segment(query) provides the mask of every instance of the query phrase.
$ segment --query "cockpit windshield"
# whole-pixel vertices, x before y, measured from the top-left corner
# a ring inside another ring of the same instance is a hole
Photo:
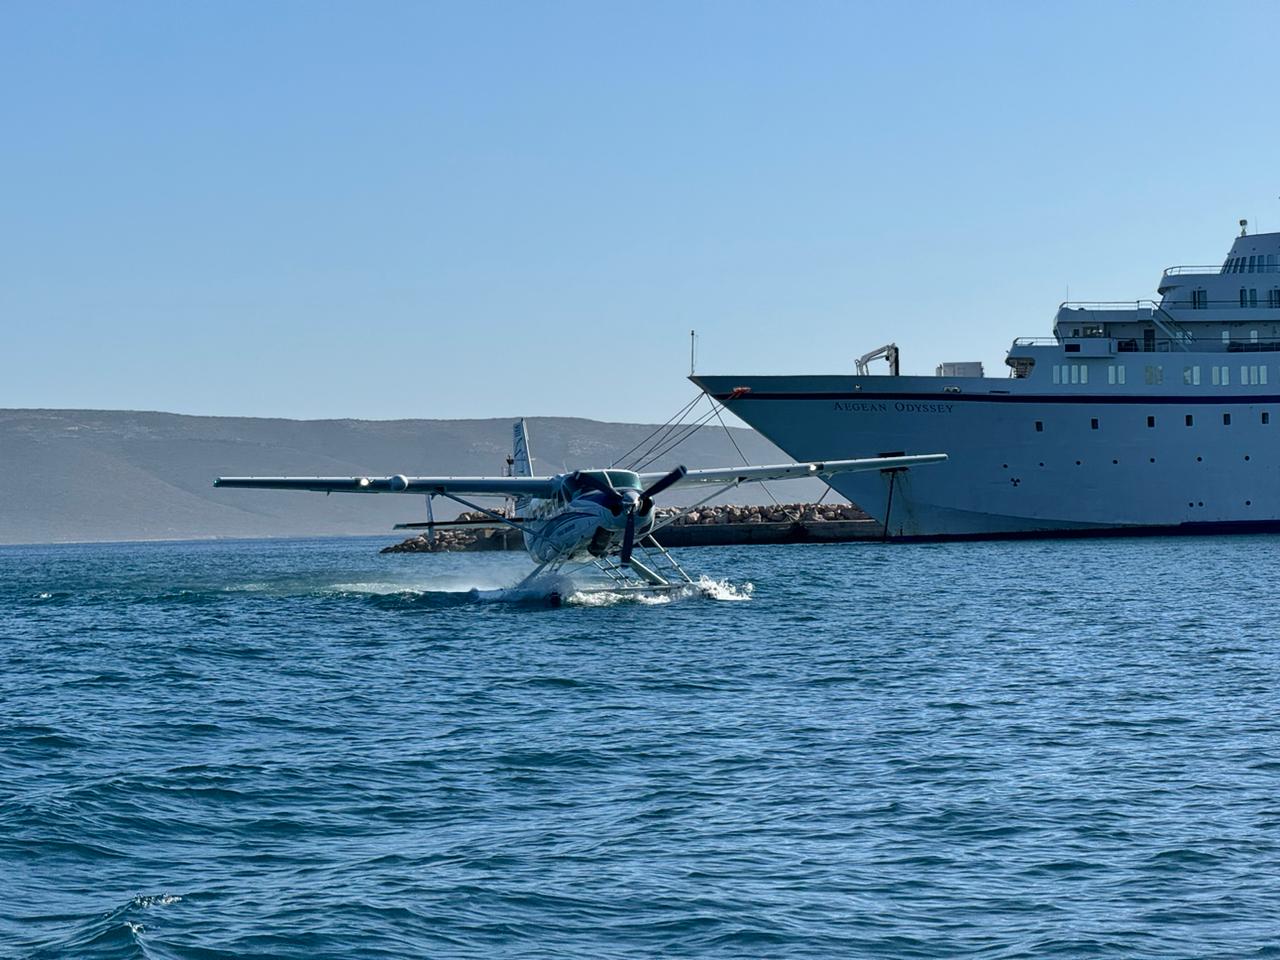
[[[596,470],[592,471],[577,471],[565,477],[564,493],[572,498],[588,491],[611,487],[617,491],[642,489],[639,477],[635,472],[624,470]]]

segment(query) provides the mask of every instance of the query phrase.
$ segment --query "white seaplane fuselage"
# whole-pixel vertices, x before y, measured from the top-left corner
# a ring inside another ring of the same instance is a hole
[[[653,527],[654,509],[651,501],[646,504],[641,499],[642,485],[639,475],[631,471],[610,469],[589,472],[617,490],[617,498],[597,489],[585,488],[573,473],[564,476],[561,493],[551,499],[531,499],[516,506],[526,551],[539,563],[581,560],[601,557],[617,551],[625,534],[629,511],[634,509],[636,539],[644,538]]]

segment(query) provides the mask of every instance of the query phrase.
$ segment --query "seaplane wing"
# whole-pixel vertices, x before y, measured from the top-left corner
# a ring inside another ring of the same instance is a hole
[[[898,469],[939,462],[947,459],[947,454],[927,454],[923,455],[879,457],[860,459],[805,462],[757,466],[747,466],[690,470],[671,485],[756,482],[813,476],[822,477],[838,473],[877,470]],[[641,473],[641,483],[647,485],[664,477],[665,473]]]
[[[522,497],[549,498],[555,495],[562,481],[557,477],[419,477],[396,475],[384,477],[221,477],[214,480],[214,487],[225,488],[270,489],[321,492],[500,495]]]

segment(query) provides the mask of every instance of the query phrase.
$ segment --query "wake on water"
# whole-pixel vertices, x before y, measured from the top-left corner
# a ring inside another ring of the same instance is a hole
[[[415,605],[453,605],[470,602],[536,605],[559,604],[588,607],[605,607],[623,603],[658,605],[697,598],[725,601],[743,601],[751,599],[754,588],[752,583],[736,584],[703,576],[690,583],[662,589],[648,589],[643,586],[618,589],[609,581],[557,574],[523,584],[523,571],[513,572],[509,569],[473,569],[437,573],[425,578],[420,575],[389,579],[378,576],[365,579],[341,580],[319,577],[291,577],[276,581],[250,583],[224,587],[223,592],[249,592],[285,596],[314,595],[365,597],[374,602]]]

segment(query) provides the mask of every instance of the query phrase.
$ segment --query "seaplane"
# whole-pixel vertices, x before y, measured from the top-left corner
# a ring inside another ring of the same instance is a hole
[[[432,498],[442,497],[485,516],[481,521],[433,521],[397,524],[396,529],[504,525],[517,529],[536,568],[511,590],[528,590],[538,583],[561,582],[565,576],[595,568],[603,585],[576,589],[659,593],[696,588],[696,582],[654,536],[685,513],[742,484],[807,477],[826,478],[837,473],[871,470],[896,473],[947,460],[945,453],[700,469],[678,466],[668,471],[648,473],[616,468],[580,469],[553,475],[534,476],[527,427],[523,418],[514,424],[513,451],[507,463],[510,475],[465,477],[438,476],[274,477],[217,477],[214,487],[335,493],[426,495],[429,510]],[[669,516],[657,517],[656,498],[677,486],[710,488],[709,494]],[[471,497],[507,497],[507,506],[501,510],[483,507]],[[559,587],[550,591],[551,602],[557,605],[562,594]]]

